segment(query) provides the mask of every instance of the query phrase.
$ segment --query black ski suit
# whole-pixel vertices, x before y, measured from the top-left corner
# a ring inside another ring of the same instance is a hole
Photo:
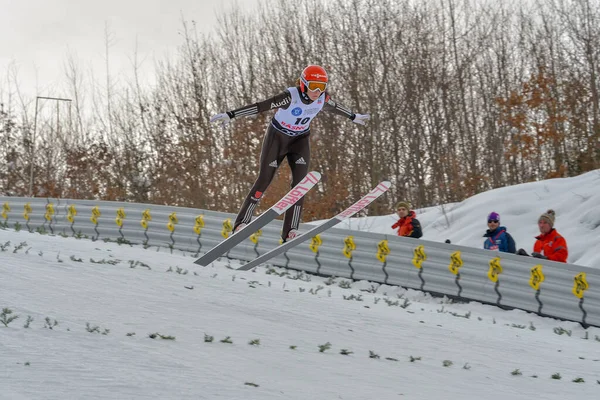
[[[233,228],[233,232],[241,224],[250,222],[257,204],[273,179],[278,168],[286,157],[292,173],[292,187],[298,184],[308,173],[310,160],[310,128],[299,133],[292,131],[273,118],[266,130],[262,145],[259,174],[244,202],[237,216]],[[301,100],[306,105],[313,103],[298,87],[294,87],[268,99],[226,113],[231,118],[253,115],[273,109],[286,109],[292,104],[292,95],[289,90],[297,90]],[[304,200],[303,197],[296,204],[286,211],[283,224],[282,237],[285,242],[290,230],[298,229]],[[331,100],[326,93],[322,109],[354,120],[355,114],[345,107]]]

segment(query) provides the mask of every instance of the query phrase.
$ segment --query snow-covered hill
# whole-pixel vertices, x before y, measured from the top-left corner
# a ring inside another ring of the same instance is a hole
[[[314,277],[291,271],[262,267],[253,272],[229,270],[227,262],[217,262],[205,268],[193,264],[190,254],[69,238],[0,230],[0,304],[7,326],[0,323],[0,399],[330,399],[566,399],[597,399],[600,392],[600,329],[540,317],[520,311],[506,311],[476,303],[459,304],[397,287]],[[480,199],[450,211],[455,232],[450,238],[460,242],[460,226],[481,217]],[[534,209],[545,208],[550,199],[528,207],[497,208],[511,222],[520,213],[530,220]],[[555,197],[560,226],[568,237],[569,218],[581,204],[568,206]],[[430,209],[422,218],[430,239],[439,225]],[[590,187],[577,189],[582,196],[589,196]],[[535,226],[535,219],[526,223]]]
[[[537,223],[539,216],[549,209],[553,209],[556,213],[555,229],[566,238],[569,249],[568,263],[600,268],[600,170],[595,170],[576,177],[555,179],[529,183],[496,189],[476,195],[460,203],[415,210],[423,228],[423,239],[442,242],[449,238],[453,244],[482,248],[484,240],[483,235],[487,229],[487,217],[493,210],[501,215],[501,225],[506,226],[516,242],[517,248],[523,248],[528,252],[532,251],[535,238],[539,233]],[[390,214],[386,216],[359,218],[352,219],[338,226],[343,228],[369,231],[387,234],[395,234],[391,227],[397,220],[396,214]]]

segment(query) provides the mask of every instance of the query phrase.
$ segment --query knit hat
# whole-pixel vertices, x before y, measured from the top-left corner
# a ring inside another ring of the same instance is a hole
[[[549,223],[551,227],[553,227],[555,222],[555,214],[554,210],[550,209],[548,210],[540,216],[539,220],[545,219],[543,220],[545,220]]]
[[[402,207],[403,207],[410,211],[411,209],[411,204],[409,202],[405,201],[402,201],[396,204],[396,210]]]
[[[499,214],[495,212],[491,212],[488,216],[487,218],[488,222],[490,220],[495,220],[499,222],[500,222],[500,216]]]

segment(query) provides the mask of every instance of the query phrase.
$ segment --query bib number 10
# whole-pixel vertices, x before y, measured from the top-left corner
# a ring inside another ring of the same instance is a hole
[[[307,117],[303,118],[297,118],[294,124],[297,125],[302,125],[306,124],[310,121],[310,117]]]

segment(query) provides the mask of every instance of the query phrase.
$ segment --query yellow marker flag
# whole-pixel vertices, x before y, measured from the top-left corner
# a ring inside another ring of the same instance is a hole
[[[542,266],[543,265],[539,264],[531,268],[531,276],[529,282],[530,286],[535,290],[539,290],[540,288],[540,284],[544,281],[545,277],[542,271]]]
[[[420,245],[414,249],[414,256],[412,261],[414,266],[418,269],[422,269],[422,264],[427,258],[424,247],[423,245]]]
[[[501,258],[497,257],[489,261],[490,268],[488,272],[488,278],[493,282],[497,282],[499,276],[503,271],[502,267],[500,263],[500,259]]]

